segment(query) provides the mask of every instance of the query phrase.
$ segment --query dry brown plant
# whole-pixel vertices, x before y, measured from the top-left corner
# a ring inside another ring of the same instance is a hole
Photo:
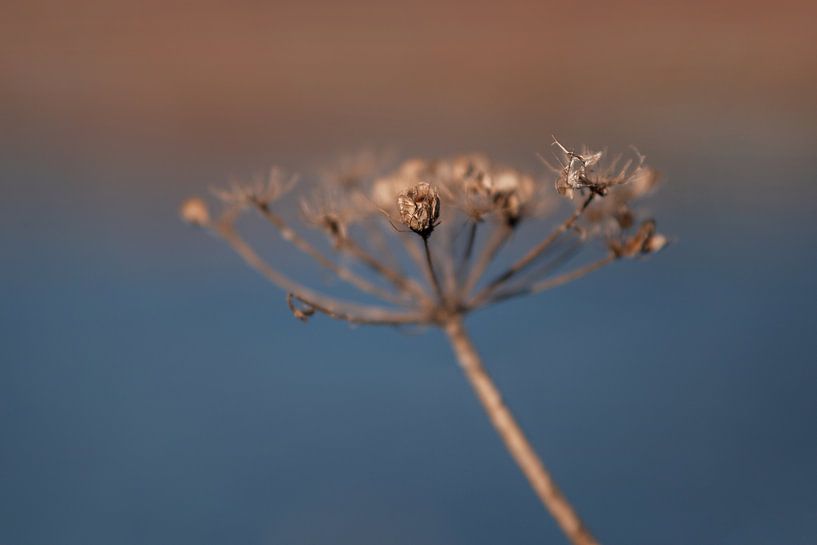
[[[191,197],[180,207],[183,219],[222,238],[247,263],[285,293],[287,305],[295,317],[305,322],[317,314],[356,324],[439,327],[447,335],[456,358],[502,441],[545,507],[573,545],[590,545],[598,543],[562,492],[524,434],[482,362],[462,322],[468,314],[507,299],[545,291],[580,278],[617,261],[656,253],[668,243],[652,219],[639,220],[632,205],[653,189],[659,176],[639,154],[619,167],[620,158],[605,163],[604,152],[572,151],[553,139],[560,164],[551,167],[553,179],[549,183],[476,154],[434,160],[410,159],[384,175],[377,154],[365,153],[343,161],[336,169],[325,169],[322,181],[301,194],[299,215],[305,229],[322,231],[330,244],[319,245],[307,233],[292,226],[283,212],[293,207],[287,198],[297,181],[274,168],[267,179],[233,186],[215,193],[224,206],[218,218],[213,218],[205,201]],[[237,220],[245,211],[255,211],[277,231],[281,238],[377,305],[344,299],[314,290],[290,278],[261,257],[238,231]],[[520,255],[502,260],[510,239],[526,224],[531,224],[540,239]],[[573,209],[543,233],[543,225],[559,210],[558,194],[568,199]]]

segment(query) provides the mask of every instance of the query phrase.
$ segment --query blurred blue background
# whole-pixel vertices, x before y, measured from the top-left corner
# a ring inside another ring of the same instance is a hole
[[[320,317],[301,325],[285,308],[283,296],[242,264],[222,243],[180,223],[175,212],[182,198],[278,163],[295,170],[367,143],[434,155],[478,149],[533,171],[553,132],[563,140],[620,150],[635,143],[668,180],[648,206],[677,244],[646,262],[624,263],[555,291],[502,305],[469,318],[468,325],[489,369],[546,463],[602,542],[635,544],[812,544],[817,536],[817,383],[814,280],[817,276],[815,51],[808,41],[807,6],[769,12],[748,2],[739,14],[728,3],[713,5],[705,16],[680,4],[651,11],[636,3],[582,24],[552,5],[550,20],[522,4],[463,13],[461,7],[351,9],[208,5],[201,9],[88,5],[65,17],[39,8],[15,8],[4,22],[0,230],[0,543],[18,545],[173,544],[428,544],[563,543],[563,539],[496,437],[439,332],[409,334],[389,329],[353,328]],[[286,26],[288,50],[280,54],[280,33],[246,38],[265,24]],[[593,36],[587,44],[557,39],[582,30]],[[377,79],[394,65],[403,70],[400,82]],[[421,45],[413,47],[391,37],[388,29]],[[597,58],[596,74],[582,64]]]

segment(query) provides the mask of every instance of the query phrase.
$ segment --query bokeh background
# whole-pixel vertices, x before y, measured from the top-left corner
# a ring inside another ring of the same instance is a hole
[[[667,183],[649,206],[677,244],[646,263],[623,264],[557,291],[493,308],[468,322],[492,373],[548,465],[604,544],[813,544],[817,538],[817,371],[815,357],[817,70],[814,3],[713,2],[232,2],[4,1],[0,10],[0,543],[12,545],[195,544],[523,544],[564,542],[495,436],[438,332],[412,335],[315,319],[306,326],[292,319],[281,297],[217,241],[180,223],[175,212],[181,198],[276,165],[306,171],[336,154],[370,145],[432,155],[478,150],[535,171],[554,134],[567,143],[622,150],[634,143],[664,172]]]

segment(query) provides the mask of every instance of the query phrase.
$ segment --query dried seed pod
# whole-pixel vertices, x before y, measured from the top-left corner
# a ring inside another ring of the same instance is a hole
[[[310,317],[314,315],[316,311],[315,307],[299,298],[292,293],[288,293],[286,299],[288,307],[294,316],[300,321],[307,322]],[[298,304],[295,303],[297,299]],[[299,308],[299,304],[302,306]]]
[[[656,253],[665,247],[668,243],[667,238],[663,235],[656,232],[656,224],[654,220],[646,220],[641,223],[636,232],[622,241],[612,241],[609,248],[619,257],[631,258],[641,254],[645,254]]]
[[[206,226],[210,221],[210,216],[207,204],[202,199],[194,197],[184,201],[180,207],[179,213],[183,221],[195,226],[200,227]]]
[[[349,226],[364,219],[370,213],[371,203],[357,191],[353,189],[342,191],[329,187],[323,186],[310,197],[301,199],[300,207],[303,219],[309,225],[324,231],[333,243],[337,245],[347,237]]]
[[[336,214],[329,212],[320,216],[318,226],[323,230],[336,246],[340,245],[347,238],[347,224]]]
[[[663,234],[657,233],[650,237],[645,243],[642,249],[643,253],[656,253],[660,251],[669,244],[668,239]]]
[[[422,182],[401,193],[397,199],[398,209],[400,220],[413,231],[424,237],[429,236],[437,224],[440,212],[440,200],[436,189],[427,183]]]
[[[490,214],[495,208],[491,195],[491,165],[487,158],[478,154],[471,154],[435,161],[432,177],[440,192],[441,198],[454,207],[462,211],[474,221],[481,221],[485,215]]]
[[[496,172],[492,178],[491,193],[493,202],[498,212],[508,225],[513,226],[519,222],[524,208],[535,192],[535,184],[532,178],[512,169],[504,169]]]

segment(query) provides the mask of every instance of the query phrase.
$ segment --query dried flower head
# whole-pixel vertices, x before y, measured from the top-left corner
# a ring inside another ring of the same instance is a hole
[[[209,210],[207,204],[201,199],[197,197],[192,197],[184,201],[180,207],[179,212],[182,220],[192,225],[199,227],[203,227],[209,224],[210,220]]]
[[[329,238],[337,245],[346,238],[348,230],[348,223],[343,219],[339,213],[330,209],[316,209],[307,201],[301,201],[301,211],[307,223],[312,226],[324,231]]]
[[[428,237],[436,226],[440,215],[440,200],[437,190],[428,183],[422,182],[400,193],[397,198],[397,203],[400,221],[416,233],[424,237]]]
[[[610,252],[602,261],[657,252],[667,244],[667,238],[656,232],[653,220],[640,223],[634,202],[652,190],[658,178],[656,171],[644,164],[642,155],[618,168],[618,158],[603,164],[603,152],[573,152],[554,139],[564,158],[555,172],[557,192],[571,197],[576,192],[585,197],[582,203],[552,232],[490,282],[483,277],[517,226],[532,217],[541,218],[555,209],[556,200],[531,175],[491,161],[481,153],[431,160],[413,158],[404,162],[391,173],[375,178],[370,167],[380,161],[365,153],[339,166],[338,178],[324,173],[322,182],[300,198],[301,221],[328,234],[334,250],[364,266],[390,284],[397,293],[386,293],[384,289],[322,254],[278,213],[274,206],[294,184],[294,178],[285,178],[279,169],[273,169],[267,180],[244,185],[233,184],[229,190],[216,193],[229,207],[215,227],[231,237],[237,236],[233,222],[244,209],[255,209],[281,233],[281,237],[360,290],[396,304],[443,305],[447,311],[467,312],[501,299],[518,288],[540,286],[537,281],[566,265],[573,257],[594,247],[586,243],[597,238],[605,241]],[[424,239],[424,247],[417,248],[403,240],[410,258],[426,271],[423,279],[412,278],[398,270],[401,259],[388,239],[402,230],[386,228],[401,223]],[[209,224],[209,215],[202,201],[186,205],[185,217],[195,224]],[[306,302],[310,299],[297,290],[288,290]],[[439,232],[431,246],[428,236]],[[330,316],[348,315],[331,310]],[[490,230],[480,237],[478,232]]]
[[[215,190],[214,193],[219,199],[228,204],[241,208],[257,206],[267,207],[287,194],[297,184],[297,176],[286,177],[280,169],[273,167],[266,178],[257,178],[249,183],[232,182],[227,190]]]
[[[484,217],[492,212],[493,206],[491,202],[489,182],[491,164],[485,156],[478,154],[470,154],[435,161],[425,172],[425,176],[434,182],[449,205],[461,211],[476,221],[481,221]]]
[[[607,186],[605,197],[587,211],[584,217],[586,223],[599,229],[610,236],[614,236],[619,231],[630,229],[637,222],[637,214],[633,207],[637,201],[650,193],[658,185],[659,176],[656,170],[643,164],[644,156],[639,156],[639,164],[631,171],[628,163],[616,174],[608,177],[617,182]]]
[[[620,157],[614,158],[606,167],[599,164],[605,152],[596,152],[586,151],[579,153],[569,150],[554,138],[554,143],[561,151],[564,157],[564,164],[560,169],[556,169],[559,174],[555,182],[555,186],[559,194],[572,198],[576,191],[583,195],[586,191],[601,196],[606,196],[611,188],[637,181],[640,187],[637,191],[644,189],[649,183],[649,171],[645,170],[643,156],[638,154],[637,167],[632,168],[633,161],[626,162],[622,168],[616,169]]]
[[[597,164],[601,158],[603,154],[602,152],[588,152],[583,155],[567,149],[559,142],[554,137],[554,145],[558,146],[565,156],[566,162],[561,170],[560,174],[555,183],[555,187],[560,195],[566,196],[572,199],[575,191],[580,191],[584,189],[589,189],[597,191],[601,193],[604,189],[598,187],[590,180],[589,175],[592,171],[593,166]]]
[[[538,215],[544,208],[539,206],[549,200],[537,198],[537,184],[531,176],[510,167],[492,164],[484,155],[472,154],[437,161],[428,175],[440,186],[441,194],[454,207],[460,210],[475,221],[481,221],[488,216],[493,216],[512,226],[517,224],[524,215]]]
[[[308,197],[302,198],[300,204],[301,212],[306,223],[325,232],[336,245],[346,238],[349,227],[353,224],[359,222],[369,216],[372,210],[371,202],[360,192],[350,187],[344,191],[334,186],[327,187],[322,185]]]
[[[522,218],[523,213],[535,194],[535,182],[531,177],[514,169],[504,168],[495,171],[490,178],[490,191],[491,199],[496,208],[497,213],[510,225],[515,225]]]
[[[582,201],[525,252],[499,265],[501,272],[489,278],[487,274],[503,254],[503,247],[524,221],[554,211],[555,194],[531,176],[505,166],[498,166],[482,155],[473,154],[435,160],[414,159],[404,162],[392,173],[376,178],[372,170],[378,158],[363,153],[327,175],[309,196],[302,195],[299,220],[326,233],[333,243],[329,253],[309,240],[278,211],[279,201],[295,183],[274,169],[267,180],[245,185],[233,184],[228,190],[217,192],[227,209],[218,222],[211,222],[206,204],[200,199],[188,199],[180,209],[185,221],[206,227],[223,239],[250,265],[287,294],[287,305],[296,318],[305,322],[317,314],[356,324],[437,326],[445,330],[465,372],[506,444],[532,484],[552,480],[492,384],[464,330],[463,317],[502,300],[547,290],[582,277],[620,260],[658,252],[667,245],[667,237],[657,232],[654,219],[639,222],[635,202],[654,188],[658,173],[645,165],[643,155],[619,168],[615,159],[604,166],[602,152],[573,152],[556,142],[563,155],[554,184],[559,195],[583,195]],[[250,208],[275,228],[282,239],[367,297],[372,297],[383,304],[366,304],[317,292],[290,278],[262,258],[240,234],[235,219]],[[564,528],[574,545],[597,545],[563,494],[544,493],[535,485],[538,495]],[[402,247],[423,275],[415,277],[405,272],[393,251]],[[421,244],[404,229],[389,229],[400,222],[422,237]],[[391,243],[389,238],[401,238],[402,245]],[[573,258],[587,261],[581,265],[572,264]],[[593,240],[605,241],[606,245],[588,244]]]

